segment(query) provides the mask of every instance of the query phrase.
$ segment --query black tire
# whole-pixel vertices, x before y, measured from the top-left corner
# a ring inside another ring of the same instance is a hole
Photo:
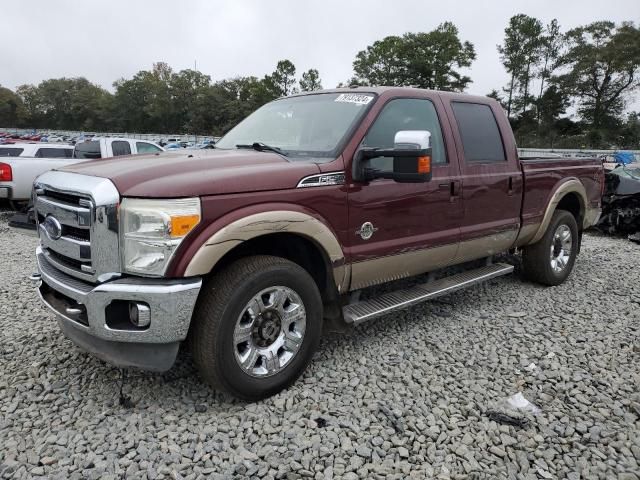
[[[541,284],[551,286],[555,286],[564,282],[571,272],[577,256],[579,239],[578,234],[578,229],[575,217],[570,212],[563,210],[556,210],[543,237],[536,243],[524,248],[522,257],[524,273],[528,279]],[[552,254],[551,250],[557,242],[554,238],[558,229],[562,226],[568,228],[571,234],[572,243],[568,260],[560,272],[553,269],[551,258]]]
[[[211,278],[204,284],[197,304],[190,335],[191,348],[194,362],[202,378],[214,388],[225,391],[240,399],[252,401],[262,399],[274,394],[294,383],[310,362],[320,340],[322,330],[323,306],[320,294],[316,284],[308,272],[298,265],[283,258],[268,256],[253,256],[238,260]],[[264,290],[276,286],[284,286],[294,291],[302,301],[306,316],[306,326],[301,344],[293,357],[277,373],[263,377],[252,376],[243,369],[236,358],[237,345],[233,345],[234,330],[249,301]]]

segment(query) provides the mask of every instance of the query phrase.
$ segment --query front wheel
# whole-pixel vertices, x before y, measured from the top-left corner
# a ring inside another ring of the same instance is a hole
[[[211,385],[246,400],[256,400],[270,396],[293,383],[308,365],[318,345],[322,329],[322,302],[317,286],[307,271],[295,263],[278,257],[254,256],[238,260],[205,283],[194,317],[191,339],[193,358],[202,378]]]
[[[554,286],[563,283],[571,272],[577,256],[578,246],[578,227],[574,216],[569,212],[562,210],[557,210],[553,215],[550,223],[543,237],[536,243],[525,248],[523,252],[523,264],[525,276],[531,280],[545,285]]]

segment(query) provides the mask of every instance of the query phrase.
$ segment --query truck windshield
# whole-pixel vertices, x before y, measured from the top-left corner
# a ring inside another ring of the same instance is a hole
[[[355,126],[374,99],[374,93],[327,93],[306,95],[280,99],[267,104],[257,110],[235,127],[216,143],[215,149],[232,149],[257,143],[275,147],[291,158],[303,158],[334,157],[343,140]]]

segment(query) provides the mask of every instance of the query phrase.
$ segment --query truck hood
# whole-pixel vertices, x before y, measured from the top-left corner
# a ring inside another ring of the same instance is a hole
[[[70,165],[59,170],[111,179],[122,196],[163,198],[199,196],[285,189],[295,188],[303,177],[319,173],[319,169],[316,164],[306,161],[289,161],[284,157],[272,152],[259,152],[251,150],[185,150],[155,154],[147,154],[96,160]]]

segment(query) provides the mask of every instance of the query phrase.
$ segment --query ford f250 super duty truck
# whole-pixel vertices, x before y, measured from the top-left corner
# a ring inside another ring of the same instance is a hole
[[[76,344],[111,364],[161,371],[171,368],[182,341],[188,344],[202,379],[243,399],[260,399],[292,384],[310,362],[324,327],[344,328],[490,278],[511,273],[512,265],[492,262],[497,253],[521,251],[524,273],[531,281],[557,286],[569,276],[579,251],[583,231],[598,220],[604,173],[599,159],[519,159],[510,126],[499,104],[489,98],[404,88],[363,88],[314,92],[282,98],[260,108],[224,136],[212,150],[180,151],[86,162],[43,174],[34,183],[34,202],[40,240],[37,255],[38,274],[34,274],[42,301],[56,313],[61,330]],[[367,287],[428,272],[424,283],[359,302],[357,292]],[[454,264],[459,274],[446,275]]]

